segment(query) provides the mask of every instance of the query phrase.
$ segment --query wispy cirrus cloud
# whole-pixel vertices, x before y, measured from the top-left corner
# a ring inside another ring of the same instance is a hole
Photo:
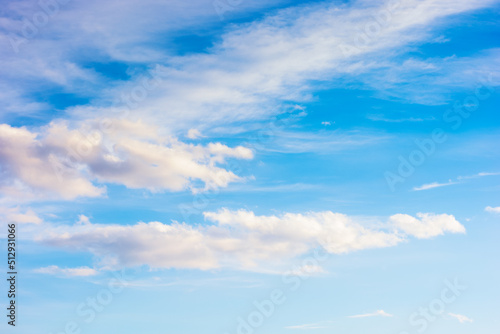
[[[448,313],[449,316],[457,320],[461,323],[473,322],[473,319],[470,318],[464,315],[452,313]]]
[[[310,101],[314,92],[329,87],[358,83],[365,87],[412,100],[423,96],[421,89],[429,85],[412,85],[419,93],[401,90],[410,88],[400,83],[423,78],[422,70],[434,79],[444,73],[444,79],[434,80],[433,91],[438,83],[468,86],[475,76],[494,71],[500,57],[493,51],[484,56],[489,60],[469,58],[425,59],[407,59],[400,64],[398,58],[408,45],[428,42],[433,27],[439,26],[444,18],[493,5],[493,0],[458,1],[438,0],[370,3],[354,2],[347,5],[329,2],[297,6],[271,12],[266,17],[251,23],[231,26],[202,52],[186,54],[176,52],[175,43],[163,40],[160,44],[151,36],[166,35],[184,27],[210,22],[216,15],[211,1],[200,0],[188,4],[177,1],[161,4],[147,2],[140,5],[131,1],[118,10],[113,5],[94,1],[72,5],[59,12],[43,34],[29,43],[21,55],[4,55],[1,74],[18,93],[5,96],[29,96],[50,84],[73,94],[93,98],[91,104],[68,110],[75,117],[95,112],[108,115],[117,111],[108,105],[120,100],[144,80],[145,71],[137,70],[123,71],[125,78],[113,79],[98,71],[85,56],[89,53],[101,63],[138,64],[148,69],[156,66],[160,83],[141,103],[141,114],[162,125],[182,132],[199,127],[204,133],[215,124],[262,120],[285,110],[291,102]],[[2,23],[6,32],[20,32],[22,21],[9,17]],[[33,14],[28,0],[11,9],[16,17]],[[374,24],[380,29],[361,44],[360,31]],[[262,1],[250,4],[244,2],[236,11],[273,5]],[[8,33],[0,37],[3,48],[9,49]],[[449,75],[459,72],[463,76],[458,79]],[[92,23],[104,18],[99,26]],[[374,17],[374,13],[381,16],[378,22]],[[426,103],[427,97],[416,102]],[[472,70],[456,71],[465,67]],[[5,101],[18,106],[16,101]],[[478,69],[477,62],[484,65]]]
[[[448,182],[444,183],[434,182],[415,187],[412,189],[415,191],[419,191],[432,189],[442,187],[454,185],[459,184],[466,181],[467,180],[480,178],[490,176],[495,176],[500,175],[500,173],[496,172],[481,172],[476,174],[467,176],[461,176],[457,177],[455,181],[454,181],[450,179]]]
[[[334,322],[332,321],[323,321],[321,322],[314,323],[308,324],[296,325],[284,327],[287,329],[298,330],[307,330],[322,329],[330,327],[328,325]]]
[[[356,315],[349,316],[349,318],[358,318],[375,317],[393,317],[393,315],[388,313],[383,310],[377,310],[376,312]]]
[[[441,183],[435,182],[416,187],[413,188],[414,191],[419,191],[432,189],[442,187],[453,185],[459,183],[457,182],[453,182],[450,180],[449,182],[445,183]]]
[[[429,0],[425,1],[406,1],[391,9],[387,3],[357,7],[357,2],[345,7],[330,3],[324,3],[287,9],[273,14],[260,21],[231,30],[222,36],[222,41],[214,45],[207,54],[197,54],[190,57],[175,57],[172,62],[175,66],[159,65],[161,84],[141,105],[141,110],[168,127],[172,114],[181,115],[182,120],[176,118],[176,125],[182,127],[194,122],[198,126],[210,129],[209,123],[251,121],[260,120],[284,111],[288,107],[289,101],[301,102],[310,101],[314,92],[327,87],[336,87],[336,82],[345,86],[346,82],[361,82],[363,87],[373,88],[390,95],[396,92],[409,98],[420,96],[420,102],[425,103],[422,92],[401,92],[401,83],[422,79],[422,70],[428,71],[434,76],[438,73],[457,73],[450,68],[467,66],[472,69],[477,68],[476,63],[487,64],[498,62],[499,56],[494,50],[486,56],[490,61],[471,59],[431,59],[424,61],[416,59],[405,60],[403,64],[396,64],[398,60],[387,57],[397,57],[398,50],[412,42],[425,42],[429,32],[421,30],[422,26],[433,26],[441,18],[490,5],[493,1],[453,2],[445,0]],[[362,46],[355,46],[360,29],[374,22],[373,14],[384,10],[392,12],[378,34]],[[468,87],[471,83],[471,77],[483,75],[486,70],[476,72],[467,70],[468,78],[461,80],[446,78],[441,85],[448,86],[451,81]],[[351,45],[356,51],[347,55],[341,46]],[[412,85],[416,90],[428,86],[423,83]],[[119,95],[123,91],[120,87],[115,93]],[[387,75],[387,79],[380,79],[381,74]],[[428,97],[431,104],[437,103]],[[441,71],[440,67],[450,71]]]
[[[500,175],[500,172],[481,172],[476,174],[467,176],[460,176],[456,179],[459,180],[463,180],[479,178],[489,176],[496,176]]]
[[[392,123],[415,122],[419,122],[430,121],[435,120],[435,117],[420,118],[418,117],[411,117],[403,118],[405,117],[399,118],[390,118],[380,114],[371,114],[366,117],[372,121],[376,121]]]
[[[61,268],[55,265],[50,266],[36,269],[35,268],[34,272],[42,274],[46,274],[51,275],[69,277],[83,277],[94,276],[98,274],[98,271],[92,268],[87,267],[69,268]]]

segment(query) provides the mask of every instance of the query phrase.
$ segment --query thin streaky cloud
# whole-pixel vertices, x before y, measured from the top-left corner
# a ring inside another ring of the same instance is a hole
[[[349,318],[358,318],[375,317],[379,316],[384,317],[393,317],[394,315],[388,313],[383,310],[377,310],[376,312],[356,315],[349,316]]]
[[[453,182],[450,180],[449,182],[445,183],[441,183],[435,182],[416,187],[413,188],[414,191],[418,191],[427,190],[431,189],[436,188],[453,185],[459,183],[457,182]]]
[[[98,274],[98,271],[92,268],[86,267],[87,266],[75,268],[61,268],[55,265],[51,265],[51,266],[40,268],[34,270],[35,273],[45,274],[57,276],[74,277],[83,277],[94,276]]]
[[[434,68],[433,62],[438,62],[440,67],[452,67],[447,72],[455,73],[454,67],[477,68],[476,59],[456,60],[452,58],[443,63],[436,60],[422,61],[412,60],[404,63],[401,72],[391,73],[392,82],[388,84],[388,79],[380,80],[381,73],[402,67],[398,63],[387,59],[388,50],[397,50],[413,41],[427,40],[429,34],[414,29],[424,24],[432,27],[444,17],[488,6],[492,1],[478,1],[474,3],[463,1],[450,3],[446,1],[412,1],[401,5],[390,24],[390,29],[385,29],[367,46],[356,51],[354,55],[346,54],[340,46],[352,45],[360,27],[372,22],[374,12],[385,9],[388,3],[351,12],[348,8],[339,8],[334,4],[320,4],[312,6],[305,10],[299,7],[276,13],[260,22],[236,27],[222,36],[220,42],[215,44],[208,54],[202,53],[187,57],[177,57],[170,60],[176,64],[175,68],[162,63],[158,64],[158,78],[161,84],[140,104],[143,117],[177,131],[184,132],[186,127],[200,127],[200,131],[209,135],[208,131],[213,125],[266,119],[283,111],[290,105],[289,100],[298,103],[311,100],[315,92],[321,90],[321,86],[313,87],[312,81],[331,81],[333,86],[339,76],[365,81],[367,86],[384,91],[401,91],[401,83],[421,76],[422,68]],[[120,100],[120,96],[138,84],[144,77],[130,79],[126,84],[107,91],[102,100]],[[73,115],[84,115],[93,110],[108,115],[117,112],[93,106],[72,108]],[[495,64],[494,60],[500,57],[494,52],[488,59],[488,64]],[[467,86],[474,80],[468,79],[457,80]],[[407,93],[411,101],[418,94],[414,91]],[[428,86],[422,83],[417,89]],[[442,79],[447,84],[451,80]],[[308,36],[303,39],[296,36]],[[164,105],[169,105],[167,112]],[[481,63],[487,62],[481,58]]]
[[[382,115],[368,115],[367,118],[373,121],[378,121],[392,123],[413,122],[417,122],[432,121],[437,119],[435,117],[421,118],[412,117],[404,118],[389,118],[385,117]]]
[[[435,188],[447,186],[452,185],[459,184],[463,182],[463,180],[475,179],[487,176],[493,176],[500,175],[500,172],[481,172],[473,175],[463,176],[458,176],[454,182],[450,179],[447,183],[443,183],[435,182],[427,184],[423,184],[422,186],[414,187],[413,190],[416,191],[427,190]]]
[[[460,176],[456,179],[460,180],[467,179],[471,179],[483,177],[488,176],[495,176],[500,175],[500,172],[481,172],[476,174],[468,176]]]

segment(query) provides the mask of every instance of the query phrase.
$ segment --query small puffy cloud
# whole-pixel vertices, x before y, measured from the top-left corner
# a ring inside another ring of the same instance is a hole
[[[485,209],[486,212],[495,213],[500,213],[500,207],[495,207],[487,206]]]
[[[377,310],[376,312],[356,315],[349,316],[349,318],[357,318],[374,317],[380,316],[383,317],[393,317],[393,315],[388,313],[383,310]]]
[[[22,198],[25,194],[33,192],[41,198],[53,197],[67,199],[73,199],[77,197],[97,197],[105,194],[105,187],[94,185],[94,182],[119,184],[134,189],[148,189],[154,192],[165,191],[200,190],[195,188],[195,184],[204,184],[202,190],[224,187],[230,183],[243,179],[229,171],[217,165],[225,163],[226,158],[245,159],[253,158],[252,150],[239,146],[234,149],[219,143],[211,143],[207,146],[186,144],[174,138],[158,134],[158,128],[139,122],[133,122],[117,119],[107,119],[111,129],[101,130],[102,123],[96,120],[84,121],[74,128],[64,121],[54,121],[37,133],[32,132],[25,128],[15,128],[5,124],[0,124],[0,168],[6,176],[0,182],[0,194]]]
[[[86,216],[82,214],[83,215],[79,215],[78,218],[79,218],[77,222],[75,223],[78,225],[87,225],[91,224],[89,218]]]
[[[187,134],[187,138],[192,139],[197,139],[203,137],[200,131],[196,129],[190,129]]]
[[[394,225],[394,226],[408,235],[414,236],[420,239],[425,239],[441,235],[447,232],[452,233],[466,233],[465,227],[456,220],[454,216],[445,214],[418,213],[417,218],[404,214],[397,214],[390,217],[390,219]]]
[[[42,220],[33,210],[29,209],[23,211],[18,207],[14,207],[8,208],[4,207],[0,207],[0,216],[2,220],[11,223],[25,223],[38,224],[42,223]]]
[[[74,277],[80,277],[95,276],[99,272],[92,268],[87,267],[69,268],[61,268],[57,266],[53,265],[51,266],[45,267],[33,270],[37,273],[53,275],[57,276]]]
[[[331,124],[332,123],[328,121],[324,121],[320,123],[325,126],[330,126]]]
[[[448,313],[448,315],[454,318],[460,322],[460,323],[473,322],[473,319],[470,318],[464,315],[451,313]]]
[[[101,266],[108,268],[117,268],[147,265],[153,268],[186,268],[206,270],[221,268],[229,268],[260,272],[284,272],[289,271],[294,261],[320,247],[332,254],[342,254],[360,250],[394,246],[407,240],[406,235],[426,236],[461,231],[463,227],[452,216],[446,215],[418,214],[419,219],[406,215],[391,216],[392,224],[376,224],[368,227],[358,218],[328,211],[302,214],[288,213],[281,215],[259,216],[251,211],[222,209],[216,212],[205,212],[204,216],[211,224],[190,225],[173,221],[170,225],[159,222],[140,223],[133,225],[105,225],[93,224],[81,216],[78,224],[47,229],[37,240],[46,244],[67,250],[91,252],[101,259]],[[320,266],[309,264],[292,270],[298,275],[317,275],[324,272]],[[434,223],[439,226],[438,231],[433,228]]]

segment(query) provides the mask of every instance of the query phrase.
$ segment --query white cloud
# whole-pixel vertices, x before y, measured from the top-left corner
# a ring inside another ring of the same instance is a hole
[[[388,313],[383,310],[378,310],[372,313],[363,314],[357,315],[349,316],[349,318],[357,318],[374,317],[378,316],[387,317],[393,317],[393,315]]]
[[[466,233],[465,227],[456,220],[454,216],[445,214],[417,213],[417,218],[404,214],[397,214],[390,217],[390,219],[397,228],[409,235],[415,236],[420,239],[425,239],[434,237],[440,235],[442,235],[447,232],[452,233]]]
[[[495,176],[500,175],[500,173],[496,172],[481,172],[473,175],[463,176],[458,176],[455,181],[454,181],[450,179],[447,183],[443,183],[435,182],[416,187],[413,188],[414,191],[418,191],[427,190],[435,188],[441,187],[458,184],[464,182],[464,180],[474,179],[481,178],[487,176]]]
[[[39,224],[43,221],[33,210],[29,209],[23,211],[18,207],[0,207],[0,218],[8,223],[24,223]]]
[[[200,131],[196,129],[190,129],[187,134],[187,137],[190,139],[197,139],[203,137]]]
[[[403,118],[388,118],[383,115],[379,114],[376,115],[372,114],[367,116],[367,118],[373,121],[379,121],[391,123],[413,122],[421,122],[435,120],[435,117],[417,118],[413,117]]]
[[[432,27],[442,24],[443,18],[492,5],[493,0],[455,1],[448,0],[402,1],[395,7],[391,1],[377,3],[360,1],[345,5],[334,2],[300,6],[274,11],[254,22],[231,26],[206,52],[175,57],[175,30],[187,27],[198,27],[218,16],[211,0],[158,2],[148,0],[141,4],[128,0],[122,6],[94,1],[83,2],[62,8],[37,36],[23,45],[21,54],[3,53],[0,59],[4,65],[0,70],[0,87],[10,87],[0,94],[0,102],[7,106],[5,110],[26,110],[31,113],[40,108],[49,111],[51,106],[28,100],[29,94],[50,87],[64,88],[65,92],[91,97],[93,102],[88,105],[67,110],[71,116],[79,118],[94,114],[115,117],[117,112],[130,113],[129,107],[115,104],[123,95],[130,96],[134,88],[141,87],[146,74],[129,71],[130,78],[115,81],[95,71],[86,56],[98,63],[120,62],[137,63],[149,69],[158,64],[156,77],[160,82],[135,109],[151,124],[159,124],[177,136],[184,135],[193,128],[208,136],[213,129],[227,128],[232,123],[260,121],[287,110],[297,103],[311,100],[313,91],[330,86],[345,85],[346,80],[412,99],[423,96],[422,89],[428,87],[428,78],[421,73],[463,73],[460,78],[433,80],[431,94],[439,83],[443,86],[453,83],[453,87],[470,85],[472,77],[489,72],[494,73],[499,57],[496,50],[476,58],[458,58],[421,60],[408,58],[401,64],[396,60],[406,46],[428,41]],[[38,7],[34,2],[24,0],[6,10],[8,14],[0,23],[0,27],[7,32],[18,33],[23,26],[22,17],[31,17]],[[103,191],[75,175],[72,181],[77,188],[74,194],[64,193],[71,199],[83,193],[87,196],[101,196]],[[246,1],[233,8],[234,12],[271,6],[275,1]],[[365,45],[359,45],[360,33],[368,27],[379,24],[374,15],[382,22],[379,32],[374,34]],[[400,83],[419,79],[423,82],[412,95],[404,91]],[[0,47],[9,51],[10,45],[7,35],[0,34]],[[354,53],[347,56],[343,50],[347,46],[354,47]],[[160,44],[151,36],[165,35]],[[301,145],[303,150],[315,149],[315,145]]]
[[[500,213],[500,207],[495,207],[487,206],[485,209],[485,211],[492,213]]]
[[[300,267],[289,272],[290,276],[300,276],[304,277],[315,276],[327,273],[321,266],[315,265],[305,265]]]
[[[481,172],[476,174],[467,176],[460,176],[457,178],[458,180],[471,179],[479,178],[487,176],[496,176],[500,175],[500,173],[498,172]]]
[[[457,184],[457,182],[452,182],[450,179],[450,181],[446,183],[442,183],[434,182],[429,184],[425,184],[421,186],[415,187],[413,189],[414,191],[418,191],[427,190],[435,188],[447,186]]]
[[[13,66],[3,66],[10,79],[29,77],[35,73],[56,84],[70,86],[77,92],[90,92],[96,103],[90,106],[71,108],[74,115],[87,115],[94,112],[110,115],[116,112],[117,107],[102,107],[120,99],[123,94],[127,95],[145,79],[143,74],[134,74],[130,80],[109,85],[109,80],[82,65],[73,57],[75,45],[85,50],[96,50],[114,60],[141,62],[147,66],[157,63],[159,84],[140,104],[141,114],[158,124],[184,134],[195,126],[207,136],[214,124],[225,125],[235,122],[262,120],[286,110],[293,103],[310,100],[314,90],[349,82],[362,82],[368,86],[413,100],[424,95],[420,90],[427,87],[428,77],[419,80],[424,81],[417,89],[420,93],[403,92],[400,83],[422,78],[422,73],[464,73],[465,78],[442,79],[440,85],[470,85],[472,77],[494,71],[498,56],[494,51],[479,61],[472,59],[423,60],[407,59],[402,65],[393,59],[406,50],[405,46],[428,41],[431,28],[442,23],[444,18],[491,5],[493,0],[458,1],[442,0],[400,1],[398,6],[390,5],[390,1],[378,3],[357,2],[347,5],[340,5],[336,2],[294,7],[273,12],[262,19],[248,24],[234,25],[206,52],[184,56],[173,56],[171,49],[164,50],[150,38],[160,33],[167,37],[173,26],[195,23],[208,12],[200,9],[213,2],[200,1],[184,5],[176,1],[168,4],[140,5],[127,1],[127,9],[99,3],[99,16],[94,16],[96,3],[80,4],[60,13],[61,23],[53,34],[59,38],[47,38],[31,44],[25,60],[11,59]],[[360,35],[366,28],[379,25],[374,15],[383,23],[365,45],[359,45]],[[64,45],[63,59],[52,59],[52,50]],[[147,10],[148,22],[129,18]],[[103,13],[109,14],[103,24],[94,24]],[[347,55],[342,51],[347,45],[355,48],[353,54]],[[156,11],[158,6],[171,16],[171,21]],[[35,55],[37,67],[33,68],[30,61]],[[237,8],[239,10],[250,6],[247,1]],[[7,21],[17,29],[21,23]],[[437,81],[434,77],[432,90],[436,90]],[[317,82],[330,84],[318,87]],[[123,112],[128,111],[128,107],[122,106]],[[261,1],[255,7],[266,5]],[[471,70],[460,71],[464,66]],[[27,86],[19,84],[20,90]]]
[[[408,73],[421,75],[422,67],[431,70],[433,66],[417,60],[408,60],[404,64],[405,73],[390,73],[388,77],[398,81],[386,87],[387,80],[377,80],[373,83],[370,78],[361,78],[367,73],[372,73],[374,78],[380,78],[380,73],[401,67],[385,59],[409,43],[426,40],[428,33],[421,27],[426,27],[447,16],[487,6],[494,1],[472,1],[429,0],[399,2],[399,6],[393,9],[388,21],[366,45],[356,46],[361,31],[371,24],[379,25],[373,15],[391,7],[385,3],[368,5],[364,3],[350,6],[339,6],[335,2],[285,9],[260,21],[238,27],[222,36],[222,41],[214,46],[208,54],[199,54],[188,57],[178,57],[173,60],[175,67],[159,66],[160,86],[141,105],[141,112],[147,113],[165,125],[188,126],[192,123],[208,129],[214,122],[227,124],[235,121],[264,119],[286,108],[286,101],[310,101],[312,88],[309,82],[313,80],[325,82],[343,79],[347,77],[369,81],[369,85],[385,90],[391,89],[401,81],[408,82]],[[356,47],[353,53],[346,55],[342,49],[343,45]],[[124,91],[121,87],[115,94],[119,95]],[[466,85],[472,80],[462,80]],[[166,111],[164,105],[170,106]]]
[[[103,195],[104,189],[95,186],[76,169],[66,169],[66,176],[63,183],[58,176],[51,161],[53,161],[55,152],[51,152],[46,146],[37,139],[37,133],[33,133],[24,127],[20,128],[15,128],[5,124],[0,124],[0,166],[5,177],[0,182],[0,193],[9,197],[24,198],[32,196],[30,191],[41,192],[44,196],[46,193],[55,193],[60,195],[65,198],[70,199],[80,196],[84,196],[93,197]],[[65,142],[60,142],[59,145],[65,145]]]
[[[57,266],[53,265],[51,266],[45,267],[33,270],[34,272],[44,274],[54,275],[58,276],[75,277],[81,277],[94,276],[98,274],[96,270],[88,267],[68,268],[60,268]]]
[[[355,130],[351,131],[345,131],[335,130],[326,132],[322,131],[318,133],[311,133],[299,131],[277,129],[272,132],[272,136],[273,140],[271,142],[257,143],[255,144],[256,148],[262,151],[289,153],[297,153],[312,152],[320,154],[324,154],[332,152],[337,152],[345,150],[352,150],[370,145],[375,145],[383,143],[390,138],[387,134],[364,132]]]
[[[204,212],[206,220],[215,223],[191,226],[183,223],[164,224],[159,222],[141,223],[127,226],[117,225],[80,224],[49,229],[36,239],[55,247],[71,250],[91,252],[102,259],[101,266],[113,268],[118,267],[148,265],[154,268],[194,268],[203,270],[221,268],[229,268],[252,271],[269,272],[284,271],[291,266],[294,260],[320,247],[333,254],[341,254],[360,250],[394,246],[406,240],[406,235],[415,235],[419,237],[427,237],[448,232],[455,233],[464,231],[463,226],[456,222],[453,216],[443,215],[420,214],[422,221],[407,215],[396,215],[391,218],[391,224],[380,224],[370,228],[366,227],[356,218],[329,211],[303,214],[288,213],[278,216],[257,216],[253,212],[244,210],[232,211],[224,209],[216,212]],[[319,274],[324,271],[318,266],[302,268],[301,274]]]
[[[464,315],[456,314],[452,313],[448,313],[448,315],[454,318],[460,322],[460,323],[473,322],[473,319],[471,319],[468,317]]]
[[[499,80],[500,49],[490,49],[478,53],[472,57],[456,57],[417,59],[405,57],[401,59],[378,58],[378,67],[364,72],[359,79],[364,85],[376,90],[376,97],[407,101],[428,105],[442,105],[450,102],[451,94],[459,90],[467,90],[471,91],[482,85],[491,93],[495,92],[493,88],[500,84]],[[428,85],[429,80],[433,80],[433,86]],[[404,120],[416,121],[419,119],[412,118]],[[395,121],[382,118],[377,120]],[[406,84],[411,81],[411,85]]]
[[[25,128],[15,128],[5,124],[0,124],[0,165],[6,176],[0,183],[0,192],[7,195],[23,198],[33,190],[41,198],[49,196],[73,199],[80,196],[87,197],[101,196],[106,192],[104,187],[94,185],[93,181],[121,184],[131,188],[144,188],[156,192],[165,190],[176,191],[188,189],[199,191],[195,184],[198,180],[204,185],[203,189],[227,186],[230,182],[241,181],[240,177],[229,171],[217,166],[225,163],[226,158],[249,159],[253,157],[252,151],[243,147],[230,148],[219,143],[210,143],[206,146],[185,144],[172,137],[158,134],[158,128],[142,123],[116,119],[107,119],[113,127],[110,131],[101,131],[97,120],[84,121],[72,129],[67,122],[56,121],[41,129],[41,133],[34,133]]]
[[[287,329],[309,330],[314,329],[320,329],[327,328],[326,324],[333,322],[331,321],[325,321],[321,322],[309,324],[297,325],[284,327]]]
[[[82,214],[83,215],[79,215],[79,220],[75,223],[78,225],[90,225],[91,223],[90,224],[90,219],[86,216]]]
[[[26,28],[26,21],[33,23],[33,17],[36,13],[38,21],[46,16],[46,11],[38,4],[46,2],[33,0],[20,0],[4,6],[0,23],[0,49],[4,51],[0,55],[0,59],[3,65],[0,69],[0,87],[8,87],[16,93],[0,94],[0,105],[3,111],[17,112],[21,107],[47,111],[51,109],[25,98],[32,93],[37,93],[48,88],[63,88],[67,92],[93,97],[115,85],[119,80],[111,81],[92,67],[93,63],[111,63],[116,62],[140,64],[162,61],[169,57],[178,46],[175,38],[184,35],[187,30],[195,31],[220,21],[213,0],[198,0],[188,1],[172,0],[165,2],[145,0],[140,3],[133,0],[123,0],[118,7],[115,2],[90,1],[61,4],[58,10],[50,14],[46,24],[34,23],[35,33]],[[259,10],[276,4],[276,0],[243,1],[226,13],[225,18],[242,12]],[[22,41],[16,53],[11,44],[12,36]],[[31,33],[27,39],[23,38],[23,29]],[[157,36],[162,35],[160,44]]]
[[[480,177],[485,176],[493,176],[500,175],[500,173],[496,172],[483,172],[476,174]]]

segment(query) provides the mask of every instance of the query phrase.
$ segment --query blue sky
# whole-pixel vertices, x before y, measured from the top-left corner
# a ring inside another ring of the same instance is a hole
[[[499,253],[500,185],[499,128],[500,3],[491,0],[353,1],[231,1],[227,0],[87,2],[22,0],[3,2],[0,8],[0,212],[2,249],[6,248],[7,223],[18,224],[18,316],[16,329],[0,322],[1,333],[218,333],[222,334],[365,333],[497,333],[500,327],[497,317],[500,272],[494,262]]]

